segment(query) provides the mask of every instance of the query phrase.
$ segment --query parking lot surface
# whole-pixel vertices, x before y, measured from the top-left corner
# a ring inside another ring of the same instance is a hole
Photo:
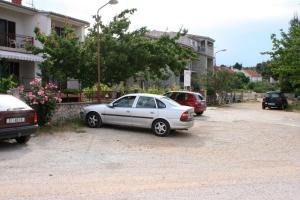
[[[32,138],[27,145],[21,145],[10,142],[0,142],[0,200],[17,199],[43,200],[62,199],[66,200],[81,199],[118,199],[122,200],[143,199],[214,199],[230,200],[234,199],[261,200],[298,200],[300,196],[300,114],[276,110],[262,110],[260,103],[242,103],[220,108],[210,108],[201,116],[195,118],[195,126],[187,131],[178,131],[165,138],[154,136],[150,130],[108,126],[98,129],[85,128],[85,133],[67,133],[44,134]]]

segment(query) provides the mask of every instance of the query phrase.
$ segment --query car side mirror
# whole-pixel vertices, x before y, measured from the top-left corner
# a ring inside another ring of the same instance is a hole
[[[110,108],[114,108],[114,104],[113,103],[109,103],[111,104],[108,104],[109,109]]]

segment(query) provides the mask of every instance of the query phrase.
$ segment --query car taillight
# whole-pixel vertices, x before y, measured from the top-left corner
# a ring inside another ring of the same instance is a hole
[[[35,111],[33,119],[33,123],[36,124],[38,123],[38,119],[37,114]]]
[[[184,121],[189,119],[189,112],[187,111],[183,113],[182,114],[180,118],[181,121]]]

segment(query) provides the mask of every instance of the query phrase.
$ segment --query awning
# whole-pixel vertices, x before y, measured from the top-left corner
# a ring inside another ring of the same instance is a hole
[[[0,58],[3,58],[15,60],[28,61],[39,62],[43,62],[44,60],[41,56],[37,55],[22,53],[17,52],[7,51],[0,50]]]

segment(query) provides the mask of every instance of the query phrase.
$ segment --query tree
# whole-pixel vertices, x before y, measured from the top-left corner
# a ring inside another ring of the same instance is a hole
[[[276,78],[276,77],[272,71],[270,67],[270,61],[265,62],[259,63],[258,63],[255,68],[255,69],[258,73],[262,74],[263,79],[266,80],[270,80],[271,76],[272,78]]]
[[[292,91],[300,88],[300,39],[299,41],[300,35],[300,21],[296,15],[290,22],[290,26],[287,32],[284,32],[281,28],[280,33],[281,38],[277,38],[276,34],[271,34],[271,38],[273,45],[272,51],[265,52],[262,54],[267,54],[271,56],[271,60],[269,64],[271,70],[278,78],[280,82],[281,89],[284,91]]]
[[[243,67],[242,64],[241,64],[237,62],[233,65],[234,70],[235,69],[242,70]]]
[[[250,78],[245,76],[245,74],[241,72],[236,72],[238,73],[234,73],[231,78],[231,88],[234,89],[244,89],[250,81]]]
[[[188,32],[184,30],[180,30],[176,36],[177,37],[164,36],[156,40],[151,39],[146,36],[148,30],[144,27],[133,31],[129,31],[130,23],[129,16],[133,14],[137,9],[132,9],[130,10],[125,10],[113,18],[113,20],[107,26],[101,22],[100,26],[102,31],[101,36],[101,81],[109,85],[118,84],[118,83],[138,74],[150,79],[159,79],[159,80],[168,78],[170,70],[177,75],[184,70],[186,64],[196,57],[192,50],[182,46],[176,41]],[[89,68],[90,71],[96,71],[95,52],[96,47],[94,42],[96,26],[94,26],[89,32],[84,47],[84,51],[85,57],[93,57],[88,62],[84,62],[84,69]],[[88,80],[95,80],[95,73],[84,73],[91,78]]]
[[[220,69],[213,71],[215,72],[210,71],[208,72],[207,79],[207,94],[209,95],[213,95],[218,94],[222,104],[225,99],[227,94],[227,93],[232,91],[233,90],[232,85],[232,78],[234,74],[227,68],[220,68]]]
[[[39,28],[34,28],[34,32],[36,35],[36,39],[44,46],[41,48],[34,46],[27,47],[31,51],[35,54],[41,54],[45,60],[40,65],[42,73],[42,77],[47,80],[52,79],[59,81],[64,81],[68,78],[75,78],[80,80],[82,78],[80,75],[80,65],[82,64],[81,55],[82,54],[80,42],[73,29],[66,24],[63,30],[62,35],[58,35],[55,30],[52,30],[51,34],[47,35],[41,32]]]

